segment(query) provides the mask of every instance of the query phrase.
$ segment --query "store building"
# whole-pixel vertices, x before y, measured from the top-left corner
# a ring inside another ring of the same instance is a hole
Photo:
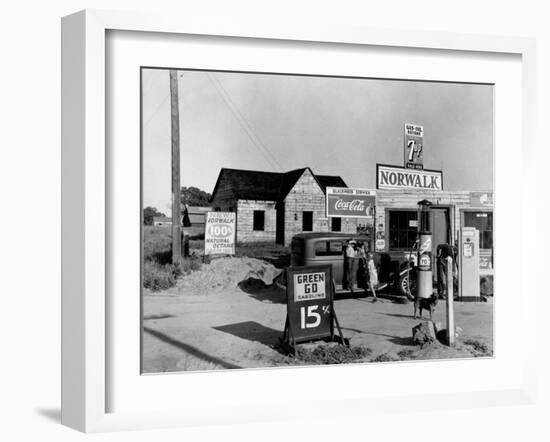
[[[397,262],[404,260],[406,254],[410,252],[417,237],[417,226],[418,202],[425,199],[433,203],[431,210],[431,225],[433,249],[436,250],[437,245],[445,243],[456,245],[459,237],[459,229],[463,227],[475,227],[479,232],[479,259],[480,267],[479,271],[482,285],[486,279],[486,286],[492,283],[493,269],[493,201],[492,192],[450,191],[441,190],[433,191],[404,189],[400,190],[388,189],[378,189],[376,199],[376,235],[375,246],[377,252],[384,252],[390,255],[391,259]],[[482,290],[487,294],[493,293],[491,287],[482,286]]]
[[[338,231],[356,233],[358,223],[354,218],[330,218],[326,217],[325,194],[327,187],[348,187],[340,176],[317,175],[308,167],[281,173],[222,168],[212,194],[211,203],[213,210],[237,212],[237,242],[270,242],[288,245],[295,234],[303,232],[315,232]]]
[[[208,206],[188,206],[182,205],[181,214],[182,224],[184,224],[185,216],[187,216],[187,222],[193,234],[197,234],[204,233],[205,226],[206,220],[206,214],[210,211],[212,211],[212,207]]]
[[[342,177],[317,175],[308,167],[283,173],[228,169],[221,170],[211,199],[213,210],[237,212],[237,242],[270,242],[288,245],[295,234],[303,232],[321,232],[334,231],[350,233],[365,232],[372,235],[372,248],[387,260],[389,268],[401,265],[412,251],[418,234],[418,201],[428,200],[432,203],[431,212],[432,249],[435,255],[439,244],[450,244],[459,249],[460,230],[467,227],[478,229],[480,243],[476,245],[475,259],[479,261],[479,273],[483,294],[492,294],[493,260],[493,191],[450,190],[444,189],[444,171],[424,169],[424,155],[423,126],[406,124],[403,149],[404,155],[403,165],[376,164],[371,167],[376,176],[376,189],[349,189]],[[374,203],[365,204],[366,211],[361,216],[344,216],[350,212],[328,203],[334,195],[352,195],[348,201],[351,209],[358,196],[369,199],[365,195],[370,192]],[[365,175],[365,182],[371,181]]]

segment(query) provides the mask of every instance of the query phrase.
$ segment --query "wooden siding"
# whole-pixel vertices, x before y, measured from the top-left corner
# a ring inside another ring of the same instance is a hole
[[[231,183],[222,176],[219,183],[211,202],[212,210],[229,211],[231,207],[235,208],[236,204],[236,201],[231,187]]]
[[[330,223],[326,215],[325,200],[325,194],[310,171],[307,168],[294,186],[289,192],[284,200],[285,214],[285,245],[290,244],[293,236],[304,231],[302,230],[303,222],[303,211],[309,211],[313,212],[313,221],[312,232],[326,232],[330,230]],[[342,218],[342,232],[348,232],[355,233],[357,224],[355,219],[347,218]]]
[[[237,242],[247,243],[254,242],[271,242],[275,243],[276,237],[276,217],[275,202],[271,201],[243,200],[238,200],[237,205]],[[261,210],[265,212],[264,221],[264,231],[253,231],[253,215],[255,210]]]
[[[383,224],[386,235],[386,251],[388,247],[387,229],[386,222],[387,209],[417,209],[419,201],[426,199],[430,201],[436,206],[450,207],[451,241],[454,243],[459,228],[461,224],[460,213],[461,209],[469,209],[476,208],[480,210],[492,211],[492,206],[472,207],[470,197],[471,191],[426,191],[404,190],[377,190],[376,205],[376,228],[378,228],[379,224]]]

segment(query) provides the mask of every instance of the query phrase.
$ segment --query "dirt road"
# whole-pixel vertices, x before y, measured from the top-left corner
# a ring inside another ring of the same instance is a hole
[[[278,342],[283,330],[286,312],[285,292],[276,286],[266,286],[258,280],[248,279],[237,287],[198,293],[189,290],[179,294],[145,294],[144,299],[143,369],[148,373],[176,371],[266,367],[300,364],[278,350]],[[418,359],[473,357],[476,353],[470,344],[464,345],[465,341],[472,340],[486,347],[486,354],[492,354],[493,332],[493,303],[455,303],[455,323],[461,330],[457,347],[453,350],[437,343],[424,351],[412,343],[411,328],[421,321],[412,318],[413,304],[399,304],[386,299],[373,303],[371,298],[338,299],[335,303],[335,309],[346,337],[351,339],[351,345],[364,345],[372,351],[364,361],[381,361],[413,358]],[[445,303],[439,302],[433,320],[444,325]]]

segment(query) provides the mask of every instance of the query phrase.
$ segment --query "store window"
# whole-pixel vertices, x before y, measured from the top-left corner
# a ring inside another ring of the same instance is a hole
[[[337,217],[332,217],[331,220],[331,231],[336,232],[341,232],[341,218]]]
[[[464,227],[474,227],[479,231],[480,249],[491,249],[493,246],[493,212],[488,212],[477,211],[475,212],[464,212]]]
[[[312,231],[313,229],[313,212],[311,211],[304,211],[303,214],[303,220],[302,231]]]
[[[388,235],[389,239],[389,249],[392,250],[401,249],[406,250],[412,248],[416,240],[417,234],[417,211],[413,210],[405,211],[391,210],[388,214],[389,219],[388,223],[389,229]]]
[[[265,227],[265,211],[259,210],[254,210],[253,215],[253,230],[256,231],[264,231]]]

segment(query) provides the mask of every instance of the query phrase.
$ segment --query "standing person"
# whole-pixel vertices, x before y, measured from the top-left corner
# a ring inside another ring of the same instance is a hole
[[[349,261],[347,255],[347,250],[349,246],[349,240],[346,240],[342,247],[343,264],[343,276],[342,285],[344,290],[349,290],[348,283],[349,265]]]
[[[448,291],[447,284],[447,257],[452,256],[452,247],[448,244],[438,244],[436,253],[437,257],[437,285],[438,297],[441,299],[446,299]],[[453,260],[453,266],[455,264]]]
[[[358,287],[362,288],[366,292],[368,288],[368,274],[367,253],[366,246],[364,242],[360,242],[358,245],[358,251],[357,255],[358,263],[358,268],[357,281]]]
[[[347,283],[347,289],[354,293],[354,287],[356,282],[358,263],[356,245],[356,240],[350,240],[346,249],[345,258],[348,262]]]
[[[368,277],[369,285],[374,296],[376,299],[376,295],[374,287],[379,284],[378,276],[378,272],[375,265],[374,260],[374,253],[368,251],[367,256],[367,261]]]

